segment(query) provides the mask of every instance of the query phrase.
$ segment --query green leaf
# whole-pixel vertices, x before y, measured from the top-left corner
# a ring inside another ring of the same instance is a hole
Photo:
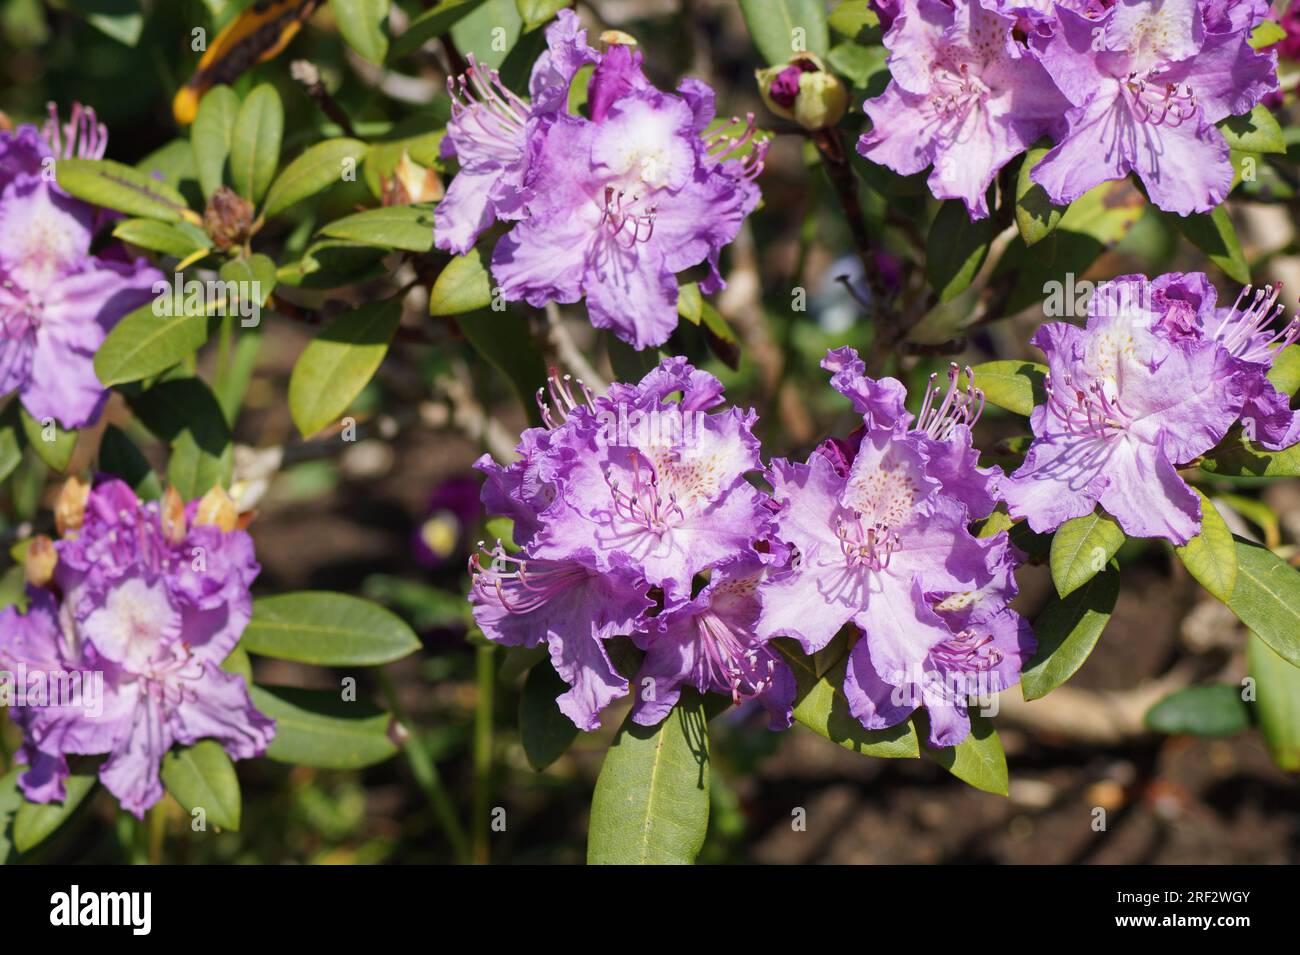
[[[1248,637],[1247,652],[1248,671],[1255,681],[1255,712],[1261,732],[1273,761],[1285,772],[1300,771],[1300,669],[1280,657],[1252,632]]]
[[[451,27],[451,35],[457,49],[464,57],[472,53],[478,62],[488,69],[500,69],[509,53],[518,41],[522,27],[522,22],[514,0],[484,0],[486,1],[456,21]]]
[[[1190,242],[1203,252],[1229,277],[1242,284],[1250,283],[1250,270],[1239,243],[1234,226],[1226,208],[1221,205],[1208,214],[1201,214],[1185,217],[1167,213],[1163,214]]]
[[[982,391],[988,403],[1027,417],[1031,414],[1035,405],[1045,402],[1044,378],[1047,372],[1047,366],[1037,363],[1017,360],[1000,360],[976,364],[972,369],[975,387]],[[968,380],[963,370],[958,383],[964,388]]]
[[[155,500],[162,495],[161,483],[148,461],[126,434],[115,426],[109,425],[105,430],[99,449],[99,470],[122,479],[144,500]]]
[[[483,4],[484,0],[444,0],[433,8],[426,10],[413,19],[404,33],[392,41],[388,59],[393,60],[419,49],[427,40],[446,34],[456,22]]]
[[[678,289],[677,308],[678,315],[694,324],[699,325],[702,319],[703,305],[703,298],[697,283],[680,284]]]
[[[1300,391],[1300,345],[1293,344],[1283,349],[1277,354],[1267,375],[1268,380],[1280,391],[1284,394],[1293,395]]]
[[[391,0],[330,0],[330,8],[344,40],[365,59],[376,64],[382,64],[388,49],[388,38],[385,30]]]
[[[20,408],[20,417],[22,429],[28,443],[43,462],[55,471],[62,472],[66,470],[70,462],[77,443],[78,434],[76,430],[66,430],[51,417],[38,421],[28,413],[25,408]]]
[[[1175,546],[1174,550],[1189,572],[1207,591],[1226,604],[1233,594],[1237,576],[1236,547],[1230,529],[1214,505],[1199,489],[1193,488],[1200,501],[1202,531],[1183,546]]]
[[[122,221],[113,228],[113,236],[138,247],[183,259],[200,250],[210,248],[210,242],[203,231],[187,223],[166,223],[151,219],[137,218]]]
[[[13,847],[21,854],[30,851],[50,836],[75,812],[95,786],[97,778],[92,775],[72,774],[65,781],[66,797],[64,801],[41,804],[25,802],[20,806],[14,816],[12,834]]]
[[[274,179],[278,165],[284,125],[284,110],[279,94],[271,84],[263,83],[253,89],[240,106],[232,136],[230,154],[231,181],[236,192],[244,198],[255,203],[259,202]]]
[[[135,47],[144,28],[144,16],[137,0],[67,0],[67,5],[83,17],[90,24],[107,36],[128,47]]]
[[[540,424],[539,412],[534,399],[535,391],[547,378],[547,369],[525,317],[511,311],[499,312],[482,310],[457,316],[456,323],[465,337],[481,356],[505,376],[519,398],[530,421],[535,425]]]
[[[16,781],[26,767],[14,766],[0,778],[0,865],[9,865],[16,855],[10,837],[11,828],[14,816],[25,801]],[[21,568],[13,568],[19,570],[21,577]]]
[[[429,302],[429,313],[434,316],[456,315],[490,307],[492,303],[492,279],[481,258],[479,249],[475,247],[465,254],[451,259],[439,274],[431,290]]]
[[[1238,574],[1233,593],[1228,605],[1240,620],[1285,660],[1295,666],[1300,666],[1300,572],[1264,547],[1236,538]]]
[[[433,214],[431,209],[414,205],[385,207],[368,210],[338,219],[322,228],[321,233],[327,236],[381,248],[423,252],[429,252],[433,243]]]
[[[573,721],[559,710],[556,699],[570,689],[548,661],[540,661],[529,670],[520,700],[519,713],[519,728],[523,749],[530,765],[539,772],[544,770],[564,754],[577,736],[578,730]]]
[[[1056,228],[1068,206],[1060,206],[1052,203],[1044,188],[1031,178],[1032,171],[1052,147],[1050,143],[1041,140],[1025,154],[1017,179],[1015,215],[1020,234],[1026,246],[1032,246],[1044,238]]]
[[[0,481],[4,480],[18,467],[22,459],[22,438],[19,431],[20,425],[16,411],[17,406],[14,402],[0,417]]]
[[[191,141],[197,175],[205,200],[223,183],[226,160],[229,156],[240,106],[239,96],[227,85],[217,85],[208,90],[200,102],[191,133]]]
[[[1221,441],[1219,445],[1205,456],[1200,465],[1204,470],[1218,475],[1238,477],[1300,477],[1300,446],[1294,446],[1275,452],[1265,450],[1257,444],[1247,441],[1241,429],[1234,429]]]
[[[1243,700],[1241,687],[1227,684],[1188,686],[1167,696],[1149,709],[1144,718],[1146,726],[1152,731],[1167,734],[1185,734],[1210,737],[1225,736],[1245,731],[1250,727],[1251,719],[1249,708]]]
[[[970,734],[955,747],[935,748],[923,745],[922,754],[945,768],[949,773],[977,789],[998,795],[1008,795],[1009,781],[1005,753],[991,720],[972,710],[968,712],[971,726]],[[917,733],[922,740],[929,740],[928,715],[919,710],[913,718],[918,724]]]
[[[1051,545],[1050,564],[1053,579],[1060,597],[1067,596],[1103,570],[1126,539],[1124,532],[1111,516],[1098,509],[1091,514],[1067,521],[1055,532]]]
[[[1120,578],[1118,568],[1112,563],[1111,567],[1094,577],[1067,597],[1052,600],[1034,622],[1033,628],[1038,644],[1036,652],[1022,673],[1021,682],[1023,696],[1026,701],[1038,699],[1065,682],[1078,670],[1092,651],[1111,616],[1118,598]]]
[[[367,154],[367,145],[357,139],[338,138],[315,144],[306,149],[283,169],[271,185],[262,211],[266,217],[273,216],[296,203],[319,193],[342,180],[350,160],[353,172]]]
[[[371,666],[392,662],[419,650],[420,641],[406,623],[386,608],[367,600],[339,593],[306,591],[259,598],[254,601],[252,617],[240,641],[246,651],[264,656],[324,666]]]
[[[1287,150],[1285,137],[1277,120],[1269,109],[1264,104],[1257,104],[1249,114],[1228,117],[1217,124],[1219,130],[1227,141],[1231,149],[1247,152],[1285,154]]]
[[[569,5],[570,0],[516,0],[516,7],[523,22],[524,31],[530,31],[550,21],[559,10]]]
[[[131,408],[150,431],[171,446],[172,452],[166,477],[186,501],[198,498],[216,486],[229,484],[233,463],[233,449],[229,427],[220,406],[207,386],[198,378],[186,377],[161,382],[141,394],[127,397]]]
[[[795,642],[781,639],[774,643],[786,659],[796,678],[796,692],[793,715],[798,722],[843,747],[865,755],[883,758],[915,758],[919,756],[919,742],[913,725],[907,721],[883,730],[867,730],[851,713],[842,688],[848,660],[847,648],[838,651],[838,660],[822,671],[817,668],[816,658],[806,656]]]
[[[335,421],[343,414],[374,375],[384,358],[401,318],[401,303],[396,299],[360,306],[341,316],[320,332],[303,351],[294,367],[289,384],[289,407],[295,424],[304,436],[310,436]]]
[[[688,689],[667,717],[656,726],[644,727],[626,719],[607,753],[597,781],[591,805],[587,860],[589,864],[692,864],[703,845],[707,829],[710,802],[708,729],[702,701],[696,692]]]
[[[811,52],[823,57],[828,53],[829,41],[824,0],[740,0],[740,7],[754,43],[769,65],[784,64],[802,52]]]
[[[836,32],[852,40],[860,36],[862,32],[880,25],[879,17],[870,5],[869,0],[841,0],[832,9],[828,18],[828,25]]]
[[[1285,29],[1278,23],[1272,20],[1264,20],[1255,27],[1248,40],[1250,46],[1255,49],[1260,49],[1274,44],[1286,38],[1287,34]]]
[[[249,256],[232,259],[223,264],[219,271],[219,278],[228,284],[223,295],[218,296],[221,311],[227,318],[240,317],[242,327],[256,327],[260,322],[260,311],[276,288],[278,268],[271,258],[263,254],[256,253]],[[250,324],[244,326],[245,318]]]
[[[987,256],[990,244],[997,231],[992,217],[971,221],[962,200],[947,200],[941,206],[931,226],[926,242],[926,279],[939,296],[940,303],[950,301],[966,289],[977,275]]]
[[[207,314],[186,311],[183,301],[181,314],[159,315],[154,312],[158,299],[131,311],[109,332],[93,359],[97,376],[106,387],[144,379],[166,370],[195,352],[206,342],[208,335],[208,318]],[[171,303],[171,292],[164,292],[169,307]]]
[[[128,215],[174,223],[183,218],[198,220],[197,215],[190,211],[182,195],[174,188],[135,168],[110,160],[68,159],[56,160],[56,174],[59,185],[72,196]]]
[[[735,333],[714,306],[706,300],[701,302],[701,326],[710,349],[721,361],[734,371],[739,368],[740,354],[740,343]]]
[[[220,744],[214,740],[204,739],[190,747],[176,747],[164,756],[161,766],[161,779],[166,789],[191,816],[195,809],[202,809],[206,821],[220,828],[238,832],[241,812],[241,797],[239,784],[233,763]]]
[[[850,41],[835,44],[830,50],[826,60],[834,70],[849,80],[855,88],[863,90],[870,89],[878,74],[886,84],[889,78],[887,63],[888,51],[878,45],[867,45]]]
[[[636,349],[616,336],[613,332],[607,331],[604,335],[607,355],[616,378],[621,381],[632,383],[637,382],[659,364],[659,352],[657,348]]]
[[[369,703],[344,701],[337,690],[324,691],[254,685],[249,689],[254,706],[265,715],[276,720],[276,733],[265,755],[276,761],[325,769],[353,770],[363,768],[387,760],[399,750],[389,736],[390,715]]]

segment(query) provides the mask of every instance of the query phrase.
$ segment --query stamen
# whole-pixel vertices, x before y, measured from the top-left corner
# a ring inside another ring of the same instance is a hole
[[[696,618],[701,653],[696,664],[696,685],[730,689],[733,704],[739,704],[742,699],[758,695],[775,685],[776,660],[772,652],[765,644],[747,645],[741,635],[737,633],[711,610]]]
[[[663,535],[685,520],[685,513],[678,503],[676,493],[670,492],[666,496],[661,492],[653,466],[634,448],[631,452],[632,487],[626,491],[615,477],[611,468],[605,468],[604,476],[612,498],[614,513],[623,520],[642,527],[655,534]],[[649,477],[643,478],[643,462]]]
[[[861,512],[854,511],[851,519],[837,517],[836,535],[840,542],[840,547],[848,569],[866,569],[880,572],[888,567],[892,554],[901,544],[900,534],[892,531],[882,521],[865,526]]]
[[[657,214],[657,206],[652,206],[646,211],[636,211],[637,203],[641,201],[640,197],[632,197],[625,207],[624,200],[627,195],[624,191],[608,185],[604,192],[604,208],[602,214],[602,222],[607,222],[615,239],[626,236],[628,240],[627,247],[643,242],[647,242],[652,238]]]
[[[950,363],[947,388],[942,403],[935,407],[938,396],[937,373],[930,375],[920,412],[914,429],[926,433],[933,439],[942,441],[950,439],[955,428],[962,425],[972,429],[981,415],[985,404],[984,392],[974,386],[974,376],[971,367],[966,368],[967,385],[963,391],[959,386],[960,370],[956,363]]]
[[[47,104],[48,118],[42,128],[42,136],[48,143],[57,158],[101,159],[106,151],[108,133],[105,125],[98,122],[94,109],[74,102],[68,123],[61,126],[56,104],[51,102]]]
[[[580,406],[584,406],[594,411],[594,393],[579,379],[574,379],[568,374],[561,375],[556,367],[549,368],[547,386],[537,389],[536,398],[543,422],[549,430],[554,430],[564,424],[574,410]],[[574,386],[580,391],[580,396],[574,393]]]
[[[1045,376],[1044,385],[1047,396],[1047,407],[1052,414],[1061,421],[1068,433],[1105,438],[1128,427],[1132,416],[1123,408],[1117,395],[1109,395],[1101,381],[1090,381],[1085,388],[1077,387],[1070,376],[1066,376],[1064,383],[1068,397],[1062,396],[1050,374]]]
[[[730,133],[743,122],[739,116],[732,116],[731,122],[705,135],[706,153],[711,159],[721,163],[736,158],[741,164],[741,178],[751,181],[761,174],[770,145],[770,139],[759,139],[753,112],[746,114],[743,127],[737,136]],[[748,147],[750,151],[744,155],[736,155]]]
[[[1133,108],[1141,122],[1175,128],[1196,115],[1198,106],[1193,90],[1188,84],[1180,88],[1177,84],[1152,82],[1152,72],[1141,76],[1134,72],[1129,74],[1125,84],[1132,100]]]
[[[1270,334],[1270,326],[1285,310],[1285,306],[1278,303],[1283,287],[1280,283],[1255,289],[1249,285],[1243,288],[1236,301],[1221,321],[1213,336],[1234,356],[1254,363],[1271,364],[1278,349],[1286,347],[1300,338],[1300,317],[1294,318]]]

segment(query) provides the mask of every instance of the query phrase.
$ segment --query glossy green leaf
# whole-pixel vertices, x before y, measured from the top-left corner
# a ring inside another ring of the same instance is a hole
[[[16,403],[13,403],[0,417],[0,482],[8,477],[21,463],[23,439],[21,435]]]
[[[322,234],[380,248],[427,252],[433,247],[433,210],[419,206],[391,206],[368,210],[338,219],[322,228]]]
[[[252,89],[241,104],[233,131],[229,158],[232,184],[237,193],[254,204],[260,201],[275,177],[278,166],[284,126],[284,111],[280,97],[274,86],[264,83]]]
[[[344,180],[344,176],[351,170],[353,174],[367,152],[367,145],[359,140],[344,138],[337,138],[311,145],[285,167],[270,186],[262,212],[269,218],[298,202],[315,195]]]
[[[270,657],[325,666],[369,666],[387,663],[400,659],[419,649],[419,639],[402,619],[387,609],[373,602],[345,594],[316,591],[306,591],[258,598],[254,601],[252,618],[241,638],[241,644],[248,652]]]
[[[239,96],[227,85],[217,85],[208,90],[200,101],[191,133],[191,140],[196,171],[204,197],[208,198],[223,184],[226,162],[229,157],[240,106]]]
[[[405,32],[394,39],[390,45],[389,59],[393,60],[420,48],[426,41],[446,34],[456,22],[483,4],[485,0],[444,0],[429,9],[425,10],[412,19]]]
[[[1052,148],[1050,142],[1041,141],[1026,153],[1017,179],[1015,215],[1020,234],[1027,246],[1032,246],[1043,239],[1057,227],[1068,206],[1060,206],[1052,203],[1045,189],[1031,178],[1033,169]]]
[[[1289,772],[1300,771],[1300,669],[1280,657],[1252,632],[1248,637],[1247,654],[1248,672],[1255,681],[1254,713],[1272,760],[1283,770]]]
[[[325,769],[347,770],[364,768],[391,758],[398,750],[389,733],[391,718],[389,714],[364,701],[344,701],[340,690],[313,690],[255,685],[249,690],[255,707],[265,715],[276,720],[276,733],[265,755],[276,761]]]
[[[133,216],[175,223],[184,217],[197,218],[189,209],[182,195],[175,189],[145,172],[111,160],[67,159],[57,159],[55,164],[57,181],[62,188],[76,198]]]
[[[401,317],[401,302],[394,299],[362,306],[346,313],[320,332],[304,350],[295,365],[289,384],[289,408],[295,424],[304,436],[310,436],[336,421],[347,409],[374,375],[386,354]]]
[[[1232,597],[1227,605],[1245,625],[1259,636],[1269,647],[1292,665],[1300,667],[1300,572],[1265,547],[1236,538],[1238,574]]]
[[[707,829],[710,803],[708,728],[701,698],[688,689],[667,717],[656,726],[644,727],[627,718],[607,753],[597,781],[591,805],[587,859],[589,864],[693,864],[703,844]]]
[[[161,483],[148,461],[126,434],[115,426],[108,425],[100,442],[98,468],[102,471],[122,479],[144,500],[158,499],[162,492]]]
[[[92,775],[72,774],[65,781],[66,797],[63,802],[39,803],[23,802],[14,815],[12,829],[12,839],[14,847],[20,854],[29,851],[50,837],[73,814],[95,787],[97,779]]]
[[[216,740],[204,739],[190,747],[177,747],[165,754],[161,766],[161,778],[165,788],[191,816],[195,809],[202,809],[206,822],[217,827],[234,831],[239,829],[241,809],[241,793],[233,762]]]
[[[1267,19],[1256,25],[1249,37],[1249,45],[1255,49],[1261,49],[1277,43],[1286,38],[1287,32],[1280,24],[1273,20]]]
[[[1201,532],[1184,546],[1176,546],[1174,550],[1191,575],[1214,596],[1226,604],[1231,599],[1235,586],[1237,573],[1236,546],[1230,529],[1214,505],[1199,489],[1193,488],[1200,501],[1201,521]]]
[[[833,7],[828,17],[828,25],[836,32],[850,39],[854,39],[860,36],[862,32],[880,25],[879,15],[872,8],[869,0],[840,0]]]
[[[847,664],[847,652],[841,651],[838,660],[819,673],[816,658],[809,658],[794,641],[780,639],[775,643],[794,673],[796,684],[794,718],[803,725],[843,747],[870,756],[885,758],[915,758],[919,756],[920,746],[914,727],[907,721],[883,730],[866,730],[851,713],[842,688]]]
[[[1050,554],[1050,566],[1054,583],[1060,596],[1066,597],[1103,570],[1126,539],[1124,532],[1111,516],[1098,509],[1091,514],[1067,521],[1053,535]]]
[[[331,11],[345,41],[365,59],[378,65],[383,62],[388,50],[388,38],[385,32],[391,0],[329,0]]]
[[[1165,213],[1166,219],[1172,222],[1183,235],[1231,278],[1240,283],[1245,284],[1250,282],[1250,271],[1239,242],[1234,225],[1225,207],[1221,205],[1207,214],[1199,214],[1186,217]]]
[[[1295,395],[1300,389],[1300,345],[1293,344],[1281,350],[1275,357],[1267,376],[1269,381],[1281,392],[1288,395]]]
[[[956,747],[932,748],[927,744],[922,747],[922,754],[942,766],[951,774],[976,789],[1002,796],[1008,795],[1009,779],[1004,749],[991,721],[973,710],[968,710],[971,726],[971,732]],[[928,740],[928,719],[922,710],[913,718],[918,724],[917,733],[922,740]]]
[[[1240,477],[1300,477],[1300,446],[1294,446],[1275,452],[1266,450],[1257,444],[1246,440],[1243,431],[1234,428],[1201,462],[1201,468],[1217,475]]]
[[[997,229],[991,216],[972,221],[962,200],[947,200],[942,205],[931,226],[926,243],[926,278],[942,302],[949,301],[967,289],[978,273],[986,258]]]
[[[25,408],[20,408],[20,418],[22,429],[28,444],[42,461],[55,471],[62,472],[66,470],[71,461],[78,439],[78,431],[65,429],[52,418],[46,418],[39,421],[30,415]]]
[[[91,25],[110,38],[128,47],[135,47],[144,29],[144,16],[138,0],[66,0],[66,5],[84,18]]]
[[[826,6],[823,0],[740,0],[740,6],[754,43],[769,65],[783,64],[804,51],[825,57],[829,47],[829,37],[826,16]]]
[[[1117,567],[1113,565],[1094,577],[1067,597],[1052,600],[1032,624],[1038,645],[1035,654],[1022,673],[1021,683],[1024,700],[1030,701],[1040,698],[1069,679],[1082,665],[1094,648],[1113,612],[1119,591],[1120,575]]]
[[[492,279],[481,257],[479,249],[475,247],[466,254],[454,257],[439,274],[430,292],[429,313],[435,316],[455,315],[487,308],[492,304]]]
[[[109,387],[150,377],[168,369],[195,352],[207,341],[209,320],[202,310],[189,311],[183,299],[180,313],[159,315],[155,313],[156,302],[147,303],[127,314],[108,334],[95,356],[94,365],[97,376],[104,385]]]
[[[972,367],[975,387],[982,391],[988,403],[1027,417],[1031,414],[1035,405],[1045,402],[1046,398],[1043,382],[1047,371],[1046,366],[1038,363],[1016,360],[998,360],[978,364]],[[963,370],[958,383],[964,388],[967,383],[967,378]]]
[[[210,240],[200,229],[187,223],[167,223],[152,219],[136,218],[121,221],[113,229],[113,236],[143,249],[159,252],[183,259],[200,250],[210,248]]]
[[[227,317],[238,318],[241,327],[256,327],[260,322],[260,311],[276,288],[278,269],[274,261],[267,255],[256,253],[249,256],[232,259],[223,264],[218,277],[228,285],[222,294],[220,311]]]
[[[0,779],[0,865],[9,865],[17,855],[11,840],[11,828],[14,816],[24,802],[21,791],[18,787],[17,780],[26,767],[12,767]],[[18,570],[21,577],[21,569],[13,568]]]
[[[519,39],[522,28],[522,21],[514,0],[487,0],[457,20],[450,28],[451,36],[458,51],[464,56],[473,54],[477,61],[488,68],[500,69]]]
[[[161,382],[143,393],[128,397],[128,403],[148,429],[172,447],[166,478],[186,500],[198,498],[216,486],[228,486],[233,466],[233,447],[229,427],[220,406],[207,386],[198,378],[184,377]]]
[[[1250,728],[1251,718],[1249,708],[1242,698],[1242,687],[1228,684],[1213,684],[1192,686],[1176,691],[1155,704],[1145,715],[1145,724],[1153,731],[1165,734],[1184,734],[1209,737],[1226,736],[1242,732]]]
[[[524,31],[530,31],[547,23],[554,18],[559,10],[569,5],[570,0],[516,0],[516,7],[523,22]]]
[[[539,772],[544,770],[564,754],[577,736],[578,730],[573,721],[559,710],[556,699],[570,689],[548,661],[542,660],[529,670],[521,696],[519,710],[519,731],[525,755],[530,765]]]
[[[1217,125],[1231,149],[1254,153],[1269,153],[1282,154],[1286,152],[1286,141],[1279,123],[1267,106],[1261,103],[1256,105],[1250,113],[1239,116],[1231,116],[1221,121]]]

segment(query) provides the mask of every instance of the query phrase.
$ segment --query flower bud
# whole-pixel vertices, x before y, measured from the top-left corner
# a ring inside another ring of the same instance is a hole
[[[181,496],[174,486],[169,485],[161,503],[161,524],[164,536],[171,545],[179,545],[184,538],[186,533],[185,505]]]
[[[216,485],[201,498],[194,521],[195,526],[215,526],[224,532],[231,532],[237,527],[239,515],[234,501],[224,489]]]
[[[54,510],[57,533],[61,536],[78,530],[83,526],[85,510],[90,491],[90,483],[84,479],[75,475],[69,477],[63,484],[55,504]]]
[[[819,58],[812,54],[803,53],[792,59],[788,64],[757,71],[756,75],[763,100],[770,110],[783,118],[797,122],[806,129],[815,130],[835,125],[843,116],[848,106],[848,93],[839,79],[825,70]]]
[[[602,32],[599,38],[603,50],[607,50],[611,46],[637,46],[638,42],[636,38],[625,32],[618,30],[607,30]]]
[[[391,178],[386,178],[383,183],[382,203],[386,206],[403,205],[441,200],[444,194],[444,186],[436,170],[418,164],[411,160],[407,152],[403,151],[401,158],[395,167]]]
[[[26,550],[24,561],[25,580],[34,587],[46,587],[52,580],[58,557],[53,541],[48,536],[38,535],[31,540]]]
[[[216,246],[223,251],[244,244],[250,236],[254,210],[251,204],[228,187],[220,186],[210,197],[203,216],[204,227]]]

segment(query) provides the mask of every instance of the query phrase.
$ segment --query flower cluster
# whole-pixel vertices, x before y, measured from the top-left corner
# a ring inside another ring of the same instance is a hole
[[[1277,86],[1276,52],[1255,52],[1247,40],[1269,7],[1261,0],[902,0],[885,37],[892,80],[883,95],[864,104],[874,127],[859,140],[858,152],[905,175],[933,166],[928,182],[936,197],[962,199],[973,219],[988,215],[985,194],[998,171],[1040,136],[1049,136],[1056,143],[1031,174],[1056,204],[1068,204],[1096,185],[1136,173],[1156,206],[1183,215],[1208,211],[1224,200],[1234,180],[1228,145],[1215,123],[1248,112]]]
[[[186,506],[172,489],[162,502],[141,503],[127,485],[115,479],[103,479],[92,488],[73,478],[65,487],[57,511],[62,537],[54,543],[38,538],[27,560],[29,582],[26,611],[10,608],[0,612],[0,668],[23,673],[28,698],[9,712],[24,733],[19,761],[29,767],[18,781],[27,799],[38,803],[64,799],[69,755],[107,755],[98,776],[125,809],[139,816],[163,796],[159,764],[173,744],[191,745],[206,737],[219,741],[229,755],[239,760],[263,754],[274,734],[274,722],[254,709],[243,677],[222,668],[251,617],[250,586],[258,571],[249,534],[236,528],[235,506],[219,488]],[[77,688],[72,697],[48,692],[55,685]],[[30,690],[39,683],[47,687],[38,695]]]
[[[1091,300],[1085,329],[1059,322],[1042,326],[1032,340],[1047,356],[1046,403],[1035,408],[1030,422],[1035,436],[1021,468],[1002,484],[1011,515],[1026,518],[1035,531],[1046,532],[1101,505],[1130,536],[1165,538],[1180,546],[1200,531],[1199,500],[1177,471],[1216,445],[1239,418],[1248,437],[1273,450],[1300,441],[1300,417],[1266,377],[1279,349],[1300,337],[1300,320],[1279,323],[1278,288],[1244,289],[1232,307],[1217,307],[1215,291],[1203,273],[1174,273],[1149,281],[1144,276],[1124,276],[1099,287]]]
[[[633,719],[648,725],[662,720],[685,686],[760,700],[776,729],[790,725],[796,689],[792,673],[772,638],[793,636],[809,653],[822,649],[850,621],[862,632],[851,651],[845,685],[852,711],[868,729],[893,726],[923,703],[930,712],[934,745],[955,745],[970,731],[965,699],[1013,685],[1035,644],[1027,623],[1007,607],[1016,590],[1012,572],[1019,558],[1004,532],[978,539],[969,527],[996,507],[1001,473],[978,465],[970,430],[982,407],[982,395],[952,372],[946,389],[930,385],[917,418],[904,410],[904,387],[894,379],[872,380],[852,349],[840,349],[825,360],[836,388],[851,399],[864,424],[847,439],[826,441],[803,464],[776,459],[764,473],[775,492],[763,495],[750,480],[762,467],[752,411],[714,410],[722,398],[720,383],[677,358],[667,359],[635,386],[615,383],[603,397],[554,379],[542,414],[548,426],[523,433],[518,460],[505,467],[483,458],[485,506],[514,520],[515,548],[498,545],[472,561],[474,617],[489,639],[511,646],[547,645],[556,670],[572,688],[557,703],[583,730],[598,726],[600,709],[628,692],[628,683],[611,661],[606,644],[614,635],[628,635],[646,653],[637,675]]]
[[[26,125],[0,135],[0,395],[17,391],[24,407],[36,420],[54,419],[67,428],[85,427],[96,419],[108,395],[93,369],[93,355],[109,331],[124,314],[148,302],[161,274],[143,259],[129,260],[120,243],[94,255],[89,248],[102,216],[100,210],[66,194],[54,181],[55,165],[60,158],[101,158],[107,145],[107,131],[90,109],[74,106],[70,121],[62,126],[52,104],[51,116],[42,129]]]
[[[491,270],[505,300],[539,305],[586,300],[591,322],[639,348],[663,343],[676,326],[677,273],[707,262],[710,274],[700,283],[706,293],[723,287],[716,260],[760,198],[753,180],[761,170],[766,145],[753,142],[752,117],[738,136],[732,134],[740,120],[716,126],[713,90],[698,80],[684,79],[674,95],[657,90],[643,74],[641,52],[619,43],[602,54],[589,47],[575,14],[564,9],[547,31],[548,47],[533,68],[528,102],[506,88],[495,73],[475,66],[453,85],[454,111],[443,149],[461,165],[435,215],[435,245],[463,254],[496,219],[516,223],[494,248]],[[584,117],[568,112],[569,86],[579,68],[593,63]]]

